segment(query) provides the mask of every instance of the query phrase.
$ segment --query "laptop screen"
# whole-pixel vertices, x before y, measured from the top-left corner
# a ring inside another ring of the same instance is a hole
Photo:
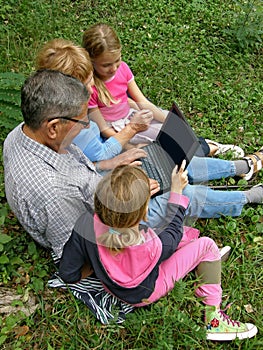
[[[191,127],[186,120],[176,104],[174,103],[172,108],[169,112],[163,125],[157,137],[157,142],[166,152],[168,154],[172,164],[176,164],[180,166],[183,160],[186,159],[186,166],[187,166],[196,152],[200,145],[199,141]]]

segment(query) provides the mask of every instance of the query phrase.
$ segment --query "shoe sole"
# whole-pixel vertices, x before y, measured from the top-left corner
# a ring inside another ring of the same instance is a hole
[[[228,260],[231,250],[231,247],[229,246],[224,246],[224,247],[220,249],[220,251],[221,261],[224,262]]]
[[[208,340],[217,341],[230,341],[238,338],[240,340],[254,337],[257,334],[258,330],[256,326],[252,324],[246,323],[247,327],[248,327],[248,331],[244,332],[240,332],[232,333],[231,332],[227,333],[218,333],[220,332],[214,333],[209,333],[208,331],[206,339]]]

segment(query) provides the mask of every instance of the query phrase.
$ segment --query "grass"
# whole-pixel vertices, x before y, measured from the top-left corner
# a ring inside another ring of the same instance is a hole
[[[159,0],[57,1],[9,0],[8,4],[0,0],[1,31],[0,72],[18,72],[27,76],[34,68],[34,61],[37,51],[44,42],[55,37],[61,37],[81,43],[82,32],[92,23],[104,21],[114,26],[122,40],[123,48],[123,59],[129,63],[136,77],[137,83],[153,102],[168,109],[174,99],[178,102],[198,134],[217,141],[236,143],[250,153],[262,146],[262,104],[263,78],[262,24],[263,10],[261,1],[205,0],[187,0],[169,1]],[[85,307],[68,293],[47,289],[46,283],[54,267],[47,252],[35,244],[23,230],[8,208],[5,200],[3,170],[2,163],[0,169],[0,221],[2,228],[0,239],[0,282],[2,287],[9,287],[26,298],[27,293],[37,296],[38,310],[28,318],[22,312],[0,317],[0,344],[3,349],[135,349],[263,349],[262,296],[263,292],[262,255],[263,210],[262,205],[246,207],[239,218],[225,218],[206,220],[198,220],[195,224],[203,234],[214,238],[219,245],[230,244],[232,248],[230,259],[223,266],[222,282],[223,288],[223,304],[235,302],[229,312],[233,318],[256,323],[259,329],[257,337],[250,340],[219,344],[205,341],[202,325],[201,302],[194,297],[193,291],[194,275],[179,282],[169,295],[150,307],[129,315],[125,323],[119,326],[112,324],[106,327],[98,323]],[[16,111],[16,118],[10,122],[2,113],[0,137],[2,142],[8,132],[22,118]],[[254,178],[255,183],[263,181],[262,171]],[[237,179],[231,179],[228,183],[235,183]]]

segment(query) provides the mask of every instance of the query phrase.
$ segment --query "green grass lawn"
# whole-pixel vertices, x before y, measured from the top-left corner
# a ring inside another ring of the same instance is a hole
[[[156,104],[168,110],[175,99],[199,135],[225,143],[236,143],[250,153],[262,147],[263,115],[263,53],[262,44],[263,10],[262,1],[205,0],[154,0],[62,1],[0,0],[1,31],[0,72],[16,72],[26,76],[34,70],[34,61],[37,51],[47,40],[60,37],[81,44],[82,33],[91,24],[102,21],[111,25],[117,30],[123,45],[123,58],[132,68],[138,84],[146,95]],[[66,292],[50,290],[46,286],[48,278],[55,270],[48,253],[36,245],[23,230],[8,208],[5,198],[4,189],[3,167],[1,162],[0,169],[0,222],[2,229],[0,236],[0,288],[8,287],[24,298],[12,304],[18,308],[27,303],[29,294],[35,296],[39,308],[28,317],[22,312],[0,317],[0,347],[4,349],[72,349],[223,349],[263,349],[263,318],[262,314],[263,276],[262,268],[263,258],[263,205],[246,207],[239,218],[225,218],[195,221],[195,226],[199,228],[202,234],[212,237],[219,245],[228,244],[233,248],[230,258],[223,266],[222,282],[223,290],[223,306],[233,301],[232,308],[228,312],[232,318],[254,323],[260,328],[257,337],[249,340],[226,343],[206,342],[202,319],[202,304],[193,294],[194,274],[181,281],[169,295],[147,309],[142,309],[130,314],[122,325],[111,324],[106,327],[97,322],[86,307]],[[0,137],[2,142],[7,134],[21,119],[20,111],[12,109],[12,119],[4,109],[4,103],[8,98],[10,90],[5,90],[3,80],[0,75],[1,126]],[[21,78],[10,85],[14,97],[15,88],[19,91]],[[256,183],[263,181],[263,170],[252,181]],[[228,183],[235,184],[237,179],[229,179]]]

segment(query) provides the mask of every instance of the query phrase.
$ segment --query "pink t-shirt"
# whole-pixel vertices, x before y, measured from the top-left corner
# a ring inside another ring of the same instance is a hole
[[[97,88],[93,85],[93,91],[88,105],[90,109],[98,107],[100,110],[105,120],[111,122],[116,121],[120,119],[125,118],[129,113],[130,108],[127,95],[128,85],[134,78],[132,71],[130,69],[126,63],[122,61],[115,75],[109,80],[104,82],[107,88],[115,99],[120,102],[116,104],[112,104],[108,107],[101,103],[98,98],[98,93]]]

